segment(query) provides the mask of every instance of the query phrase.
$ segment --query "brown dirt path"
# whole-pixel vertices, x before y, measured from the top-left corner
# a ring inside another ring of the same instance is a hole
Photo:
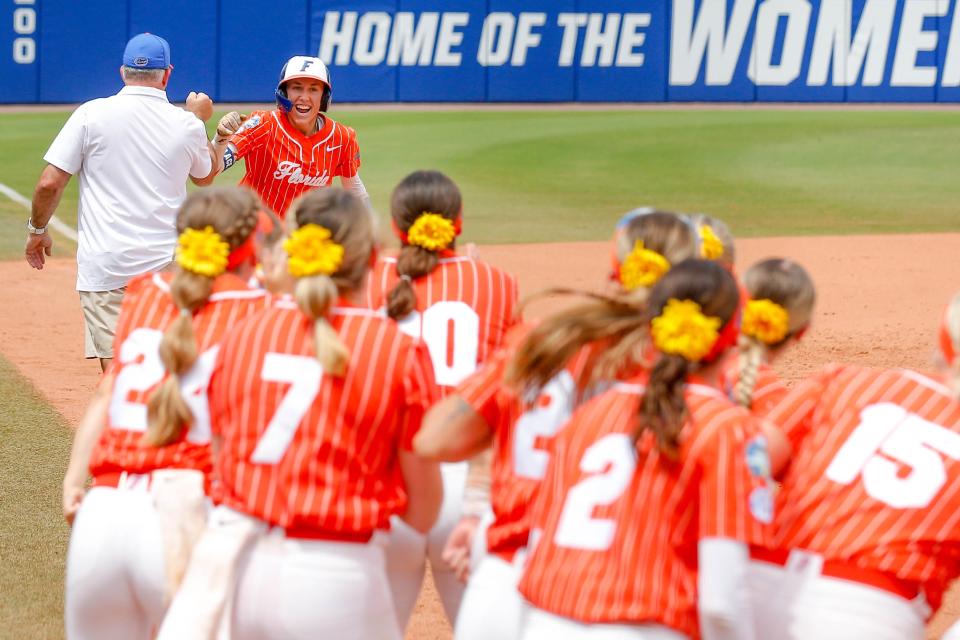
[[[758,259],[774,255],[792,257],[808,267],[818,285],[819,299],[813,329],[808,337],[778,364],[779,371],[791,381],[828,362],[841,360],[877,366],[928,367],[934,347],[937,314],[949,296],[960,288],[960,233],[899,236],[865,236],[748,239],[737,242],[741,268]],[[77,295],[73,292],[75,265],[70,260],[53,260],[43,272],[32,271],[22,262],[0,262],[0,351],[24,373],[71,423],[75,423],[98,379],[98,364],[82,359],[82,324]],[[565,244],[489,246],[480,248],[482,257],[519,275],[524,295],[552,285],[595,289],[604,280],[608,266],[607,243],[569,243]],[[421,640],[447,639],[451,635],[435,595],[428,590],[419,603],[406,638]],[[960,594],[954,594],[931,626],[931,638],[942,632],[946,621],[960,615]],[[539,316],[568,302],[558,299],[538,300],[529,310]]]

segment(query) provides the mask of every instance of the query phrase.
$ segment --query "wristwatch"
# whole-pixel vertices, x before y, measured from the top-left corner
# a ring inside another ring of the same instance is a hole
[[[32,220],[28,217],[27,223],[27,227],[28,233],[35,235],[41,235],[46,233],[47,227],[36,227],[32,224]]]

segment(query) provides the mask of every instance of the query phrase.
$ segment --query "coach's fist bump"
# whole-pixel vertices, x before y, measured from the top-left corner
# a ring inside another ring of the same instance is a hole
[[[210,119],[213,113],[213,103],[211,98],[206,94],[202,92],[199,93],[191,91],[187,97],[186,102],[185,109],[192,113],[202,121],[205,122]]]
[[[235,110],[224,115],[218,123],[217,130],[217,143],[228,138],[236,133],[247,118],[247,115],[242,115]]]

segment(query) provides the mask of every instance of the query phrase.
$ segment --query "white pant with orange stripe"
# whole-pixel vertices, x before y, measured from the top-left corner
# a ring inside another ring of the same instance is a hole
[[[432,576],[448,619],[453,626],[457,618],[465,586],[442,559],[442,552],[451,533],[462,517],[462,505],[467,476],[467,462],[441,465],[443,485],[443,501],[437,522],[426,536],[412,529],[397,517],[391,518],[391,529],[387,551],[387,570],[398,622],[401,630],[405,629],[413,612],[425,575],[425,560],[429,557]]]
[[[203,476],[200,472],[181,470],[164,470],[154,473],[152,481],[148,476],[122,476],[117,487],[93,487],[84,498],[73,526],[67,557],[65,618],[66,636],[72,640],[130,640],[153,638],[190,552],[194,537],[202,528],[208,506],[203,491]]]
[[[922,640],[925,636],[925,622],[929,609],[921,595],[916,601],[910,601],[882,589],[852,581],[820,575],[822,563],[817,555],[793,551],[785,569],[764,563],[751,563],[751,578],[758,638],[782,638],[790,640]]]
[[[527,604],[523,612],[521,640],[688,640],[686,636],[666,626],[655,624],[587,624],[553,614]]]
[[[240,568],[236,595],[232,608],[231,639],[242,640],[283,638],[287,640],[313,640],[317,638],[347,638],[358,640],[399,640],[401,636],[396,621],[385,570],[384,535],[378,534],[368,543],[286,538],[282,530],[274,529],[260,536]]]

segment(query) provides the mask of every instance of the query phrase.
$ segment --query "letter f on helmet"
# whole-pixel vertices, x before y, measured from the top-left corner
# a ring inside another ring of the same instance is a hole
[[[275,92],[276,102],[281,111],[288,112],[292,107],[292,103],[287,97],[285,83],[291,80],[301,78],[317,80],[321,82],[325,88],[321,103],[320,110],[324,112],[328,110],[332,94],[332,88],[329,71],[327,67],[320,58],[308,56],[294,56],[283,65]]]

